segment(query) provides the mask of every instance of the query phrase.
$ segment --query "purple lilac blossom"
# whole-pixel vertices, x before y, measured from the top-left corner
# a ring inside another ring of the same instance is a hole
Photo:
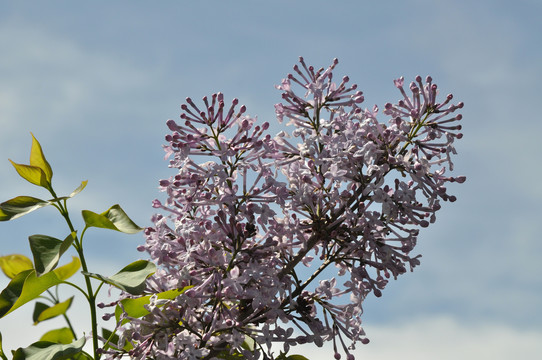
[[[164,203],[154,200],[153,207],[162,212],[152,218],[154,225],[145,230],[146,244],[139,249],[147,252],[160,269],[147,281],[147,294],[156,294],[173,289],[186,289],[173,300],[161,300],[155,295],[147,306],[149,315],[134,319],[124,312],[119,321],[120,346],[130,342],[133,347],[127,354],[134,359],[205,359],[224,358],[229,354],[239,354],[248,359],[274,359],[298,344],[332,342],[337,360],[344,354],[350,360],[356,343],[368,343],[362,324],[363,301],[371,292],[379,298],[388,281],[418,266],[420,255],[412,256],[420,229],[434,222],[442,201],[455,201],[456,197],[447,193],[446,183],[466,181],[464,176],[453,177],[445,173],[454,169],[450,157],[456,153],[453,142],[461,137],[461,115],[451,115],[464,104],[451,105],[452,94],[439,103],[437,87],[428,76],[425,82],[418,76],[405,92],[403,77],[393,81],[403,97],[398,102],[385,104],[383,114],[389,118],[385,124],[377,121],[378,107],[362,110],[363,94],[346,76],[336,83],[332,77],[338,60],[326,69],[309,66],[300,57],[300,63],[277,87],[282,93],[282,103],[275,105],[277,120],[286,123],[287,128],[275,136],[268,135],[269,125],[247,115],[235,98],[228,107],[221,92],[204,98],[201,106],[188,98],[182,107],[181,122],[169,120],[166,153],[177,174],[160,182],[160,190],[168,195]],[[104,350],[109,358],[122,357],[126,351]],[[322,279],[330,271],[336,272],[334,278]]]

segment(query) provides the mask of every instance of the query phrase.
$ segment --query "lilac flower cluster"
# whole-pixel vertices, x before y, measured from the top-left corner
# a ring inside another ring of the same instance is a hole
[[[354,359],[351,351],[357,342],[368,343],[361,325],[362,303],[370,292],[379,297],[391,276],[395,278],[418,265],[420,255],[411,256],[420,229],[434,222],[442,201],[455,201],[455,197],[447,193],[446,183],[465,181],[465,177],[446,176],[446,168],[452,171],[451,155],[455,154],[454,140],[461,138],[460,115],[451,115],[464,104],[451,105],[452,94],[439,103],[437,87],[428,76],[424,84],[418,76],[405,92],[403,77],[394,81],[402,96],[396,104],[386,103],[383,113],[390,119],[386,124],[377,121],[378,108],[362,109],[363,95],[345,76],[338,82],[332,81],[337,59],[326,69],[317,70],[301,60],[277,88],[282,91],[282,103],[275,105],[278,122],[293,126],[293,131],[270,136],[268,123],[258,124],[235,99],[229,107],[220,93],[204,98],[201,107],[188,98],[182,108],[181,123],[169,119],[166,152],[178,174],[160,182],[160,189],[167,194],[166,202],[154,201],[153,206],[163,212],[153,217],[154,226],[146,229],[146,250],[160,268],[148,281],[147,293],[156,294],[173,289],[185,289],[176,299],[165,300],[153,295],[145,317],[131,318],[126,312],[120,320],[131,320],[119,328],[121,342],[126,341],[134,345],[128,354],[135,359],[211,359],[236,354],[252,359],[278,357],[273,343],[281,344],[280,353],[285,353],[296,344],[333,342],[336,358]]]

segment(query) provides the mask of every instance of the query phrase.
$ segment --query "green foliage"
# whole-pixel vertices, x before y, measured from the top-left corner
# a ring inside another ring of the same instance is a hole
[[[3,317],[28,302],[35,299],[48,289],[60,283],[73,275],[80,268],[80,260],[74,256],[71,262],[40,277],[38,277],[34,269],[25,270],[17,274],[0,294],[0,317]]]
[[[40,208],[52,204],[48,201],[42,200],[34,197],[26,196],[18,196],[0,204],[0,221],[5,221],[12,220],[29,213]]]
[[[29,235],[29,242],[34,262],[24,255],[16,254],[0,256],[0,268],[11,281],[5,289],[0,292],[0,319],[25,304],[38,298],[48,298],[54,305],[48,305],[42,302],[36,302],[33,314],[34,324],[62,315],[66,320],[69,327],[52,330],[44,334],[39,341],[25,348],[19,348],[14,353],[13,360],[86,360],[99,359],[95,302],[98,290],[94,292],[90,278],[95,278],[104,283],[110,284],[132,294],[141,294],[145,287],[145,279],[155,271],[155,265],[147,261],[140,260],[128,265],[110,278],[88,272],[84,256],[82,237],[89,227],[103,228],[133,234],[143,230],[133,222],[119,205],[113,205],[106,211],[100,214],[87,210],[82,211],[85,227],[79,238],[72,224],[67,207],[67,201],[82,191],[87,186],[87,181],[83,181],[73,192],[66,196],[57,196],[52,187],[53,170],[44,155],[41,145],[32,133],[32,142],[29,164],[22,164],[9,160],[17,172],[23,179],[48,191],[52,197],[49,201],[31,196],[18,196],[0,203],[0,221],[13,220],[43,207],[50,205],[58,210],[69,227],[69,235],[63,240],[46,235]],[[92,321],[92,338],[94,358],[82,350],[85,343],[85,337],[74,342],[76,335],[66,314],[72,303],[73,297],[61,302],[51,289],[63,283],[70,284],[83,293],[89,304]],[[86,291],[67,281],[81,268],[85,279]],[[79,256],[73,256],[71,262],[63,266],[57,267],[60,259],[72,247]],[[8,360],[2,349],[2,338],[0,333],[0,360]],[[110,331],[106,337],[118,342],[118,336]],[[162,295],[166,297],[178,295],[181,290]],[[136,304],[128,304],[129,309],[135,309]],[[129,350],[129,343],[124,349]]]
[[[44,171],[38,167],[29,165],[18,164],[10,160],[15,169],[20,176],[29,182],[40,187],[49,188],[50,184],[48,183],[46,175]]]
[[[53,173],[52,169],[50,165],[47,161],[43,153],[42,148],[40,144],[31,132],[33,141],[32,142],[31,152],[30,159],[30,165],[36,167],[40,169],[45,173],[46,181],[50,184],[52,179]]]
[[[32,144],[30,158],[30,165],[19,164],[9,160],[12,164],[17,172],[22,178],[35,185],[51,190],[51,183],[53,172],[43,153],[40,143],[37,140],[32,134],[33,143]]]
[[[8,360],[4,353],[2,345],[2,336],[0,332],[0,359],[4,360]]]
[[[33,254],[35,267],[36,271],[39,276],[52,270],[56,267],[60,258],[70,247],[75,239],[76,233],[74,232],[68,235],[64,241],[45,235],[33,235],[29,237],[30,247]]]
[[[156,266],[151,262],[144,260],[138,260],[128,265],[111,277],[107,277],[93,273],[83,272],[84,275],[92,277],[114,286],[133,295],[138,295],[142,294],[145,287],[145,279],[156,271]]]
[[[4,273],[8,278],[12,279],[19,273],[25,270],[33,269],[32,261],[27,257],[23,255],[19,254],[11,254],[13,255],[8,255],[0,257],[0,267]]]
[[[88,210],[83,210],[82,213],[83,218],[87,227],[92,227],[103,228],[118,231],[125,233],[132,234],[139,232],[144,229],[138,226],[129,218],[121,207],[117,204],[112,206],[106,211],[100,214],[97,214]]]
[[[63,328],[51,330],[45,333],[40,339],[40,341],[44,341],[56,343],[61,344],[68,344],[72,343],[74,339],[72,331],[69,328],[65,327]]]
[[[305,356],[297,354],[291,355],[286,356],[286,354],[282,353],[277,357],[277,360],[309,360]]]
[[[47,341],[39,341],[34,343],[28,347],[17,349],[12,360],[63,360],[68,359],[77,354],[80,353],[85,343],[85,338],[83,337],[80,339],[68,344],[64,344]]]
[[[149,295],[131,299],[129,298],[121,300],[122,309],[118,304],[115,310],[115,316],[118,323],[123,310],[131,317],[134,318],[138,318],[149,314],[149,311],[145,307],[145,305],[148,305],[150,301],[151,295]],[[194,286],[188,286],[181,289],[175,289],[162,292],[153,295],[160,299],[166,299],[170,300],[175,298]]]
[[[67,311],[71,305],[73,300],[73,296],[68,299],[68,300],[61,302],[49,307],[48,305],[38,302],[36,304],[35,309],[33,314],[33,318],[34,324],[62,315],[66,314]]]
[[[103,328],[102,329],[102,337],[109,340],[108,341],[104,346],[107,350],[107,348],[114,348],[120,350],[121,350],[121,349],[117,347],[119,340],[119,336],[113,332],[107,329]],[[134,348],[130,342],[125,342],[127,343],[122,347],[122,351],[123,350],[128,351]]]

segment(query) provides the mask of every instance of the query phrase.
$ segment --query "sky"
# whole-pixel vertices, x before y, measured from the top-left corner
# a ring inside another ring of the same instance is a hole
[[[89,180],[87,188],[69,203],[77,226],[83,224],[78,215],[83,208],[100,213],[118,202],[139,226],[151,226],[152,200],[158,197],[158,180],[171,176],[162,148],[168,119],[179,119],[180,105],[187,96],[197,99],[219,91],[247,106],[247,112],[264,121],[275,122],[273,104],[280,102],[280,92],[273,87],[290,72],[299,55],[317,67],[327,67],[335,57],[339,59],[336,76],[346,75],[364,91],[367,108],[400,99],[392,80],[402,75],[409,81],[417,75],[431,75],[443,93],[453,93],[456,101],[463,101],[463,139],[456,144],[455,174],[467,176],[467,183],[449,188],[459,199],[454,203],[445,203],[435,224],[421,233],[415,251],[423,255],[421,266],[390,283],[380,299],[370,295],[364,306],[364,327],[371,343],[357,346],[355,358],[376,360],[407,359],[490,359],[533,358],[542,355],[542,233],[540,136],[542,124],[538,110],[542,99],[539,86],[542,75],[542,4],[539,0],[495,1],[446,1],[424,0],[376,2],[348,1],[265,1],[114,1],[75,2],[56,1],[0,2],[0,202],[19,195],[45,196],[40,189],[21,180],[6,159],[21,163],[28,161],[32,132],[41,143],[54,172],[53,183],[58,194],[68,194],[84,180]],[[110,274],[144,255],[135,249],[145,241],[142,235],[122,235],[94,229],[85,236],[88,267]],[[27,237],[35,233],[65,238],[67,229],[52,207],[0,225],[0,255],[20,253],[30,256]],[[29,304],[0,320],[5,350],[28,345],[49,329],[63,324],[55,319],[33,327]],[[306,347],[299,351],[312,360],[329,359],[334,355],[330,348]],[[78,329],[89,332],[81,302],[72,308]],[[8,284],[7,278],[0,278],[1,289]]]

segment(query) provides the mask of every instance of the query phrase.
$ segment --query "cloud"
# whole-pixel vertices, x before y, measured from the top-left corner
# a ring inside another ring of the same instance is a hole
[[[158,69],[147,65],[144,70],[132,59],[123,55],[123,51],[109,52],[78,42],[77,38],[64,33],[60,34],[43,27],[38,28],[22,21],[7,20],[0,27],[0,46],[3,50],[0,65],[4,70],[0,76],[0,123],[2,130],[3,150],[16,143],[12,136],[27,132],[31,130],[52,136],[62,130],[63,134],[69,131],[76,133],[85,131],[85,137],[109,135],[107,130],[114,127],[121,128],[131,119],[119,119],[119,114],[134,106],[134,99],[149,89]]]
[[[478,360],[482,359],[507,360],[515,358],[522,359],[532,359],[542,354],[542,331],[516,328],[502,324],[485,322],[474,325],[468,325],[455,318],[445,315],[421,318],[399,323],[389,323],[385,325],[371,324],[364,327],[371,341],[368,345],[359,345],[353,353],[357,359],[386,360],[395,360],[399,358],[403,360]],[[332,359],[333,353],[332,345],[328,344],[324,349],[316,349],[312,347],[297,347],[291,352],[302,354],[313,360],[325,360]]]

